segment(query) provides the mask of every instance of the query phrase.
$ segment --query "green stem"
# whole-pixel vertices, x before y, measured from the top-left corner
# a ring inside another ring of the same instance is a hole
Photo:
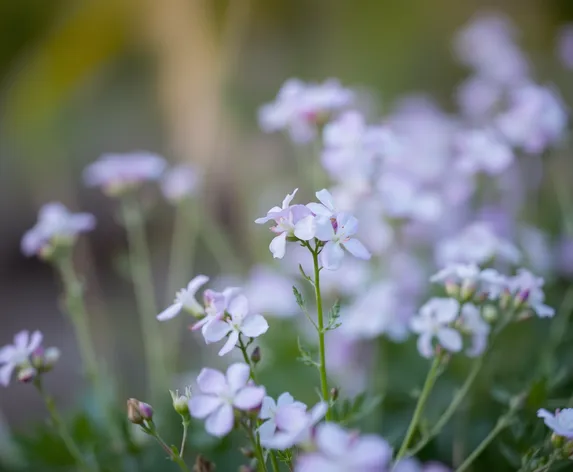
[[[408,455],[411,456],[415,455],[433,438],[438,435],[454,414],[466,396],[474,382],[483,365],[484,357],[483,355],[475,361],[471,370],[461,388],[457,392],[448,407],[440,417],[436,423],[432,428],[427,435],[422,438],[412,449],[408,450]]]
[[[176,463],[183,472],[190,472],[187,466],[181,457],[173,452],[173,450],[168,446],[155,429],[151,429],[151,434],[158,442],[164,450],[168,455],[171,460]]]
[[[184,419],[182,423],[183,427],[183,434],[182,439],[179,456],[183,458],[187,439],[189,424],[190,426],[190,420],[186,419]]]
[[[424,408],[438,376],[439,367],[441,362],[441,357],[438,353],[434,359],[430,369],[428,373],[421,393],[404,439],[395,460],[396,463],[403,458],[415,433],[417,427],[421,419]]]
[[[250,376],[253,381],[253,382],[257,383],[256,375],[254,366],[252,363],[247,351],[247,347],[244,343],[241,335],[239,335],[239,349],[241,350],[245,363],[249,366],[250,370]]]
[[[135,294],[143,335],[143,342],[146,365],[148,369],[148,386],[152,402],[158,398],[158,391],[164,384],[163,379],[165,371],[163,366],[161,338],[157,335],[155,317],[158,313],[155,299],[149,250],[146,237],[142,212],[136,196],[132,194],[126,194],[122,200],[122,210],[124,222],[128,237],[131,274],[134,286]]]
[[[85,459],[79,448],[76,444],[73,438],[69,432],[58,411],[53,398],[45,392],[42,384],[41,377],[37,377],[34,382],[36,388],[43,399],[53,424],[56,430],[66,446],[69,452],[77,464],[80,470],[87,472],[94,472],[99,470],[96,466],[91,466]]]
[[[319,249],[311,250],[313,256],[314,270],[314,284],[317,309],[317,319],[319,343],[319,350],[320,364],[319,369],[320,375],[321,389],[323,400],[329,403],[329,407],[325,417],[326,421],[331,421],[331,416],[327,376],[325,348],[325,336],[324,321],[320,283],[320,270],[318,258]]]
[[[501,417],[492,431],[482,441],[477,447],[464,461],[456,470],[456,472],[462,472],[468,469],[468,468],[475,460],[499,434],[502,431],[510,424],[510,417],[513,413],[511,412],[506,415]]]
[[[261,445],[258,439],[258,435],[256,436],[254,435],[252,424],[247,424],[243,423],[244,428],[248,437],[252,444],[254,449],[255,455],[257,459],[257,468],[259,472],[267,472],[267,470]]]
[[[279,472],[280,469],[279,466],[277,459],[274,453],[274,451],[270,450],[269,453],[271,459],[272,469],[273,467],[273,472]]]

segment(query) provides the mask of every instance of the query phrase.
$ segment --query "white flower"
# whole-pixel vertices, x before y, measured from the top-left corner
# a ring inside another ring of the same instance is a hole
[[[14,343],[11,345],[6,345],[0,349],[0,385],[8,386],[14,369],[28,364],[30,355],[40,346],[43,338],[42,333],[38,331],[34,331],[31,335],[28,331],[21,331],[14,336]]]
[[[95,226],[95,217],[88,213],[70,213],[63,204],[56,202],[45,204],[40,210],[38,216],[38,220],[35,226],[24,234],[21,243],[22,252],[27,256],[35,255],[40,253],[42,249],[51,244],[61,242],[67,244],[73,243],[73,242],[78,233],[91,231]]]
[[[503,290],[507,285],[507,277],[503,276],[493,269],[486,269],[482,271],[476,264],[470,263],[466,264],[462,263],[451,263],[430,278],[431,282],[444,284],[447,292],[450,296],[459,297],[463,299],[467,299],[477,292],[481,295],[485,295],[491,300],[498,298]]]
[[[207,343],[211,343],[219,341],[228,335],[228,339],[223,347],[219,352],[220,357],[230,352],[237,343],[241,334],[251,338],[255,338],[265,333],[268,329],[268,324],[264,317],[259,314],[249,314],[248,301],[244,295],[238,295],[231,300],[227,309],[228,316],[218,319],[212,320],[205,328],[203,334]]]
[[[187,197],[194,195],[196,192],[200,183],[201,178],[198,172],[193,166],[186,164],[182,164],[172,168],[165,173],[161,180],[161,190],[166,199],[171,202],[176,203]]]
[[[280,426],[272,437],[261,437],[261,445],[268,449],[286,450],[296,445],[309,443],[311,439],[311,434],[314,427],[324,416],[328,408],[327,402],[320,402],[307,412],[294,403],[280,408],[275,414],[275,423]]]
[[[262,440],[270,440],[277,432],[285,429],[285,427],[281,422],[286,416],[281,411],[286,408],[290,412],[292,408],[297,408],[306,413],[307,406],[303,403],[294,400],[291,394],[286,392],[279,396],[276,403],[271,397],[267,396],[264,398],[259,416],[259,419],[266,420],[259,428],[259,433]]]
[[[358,227],[358,220],[353,216],[347,213],[338,213],[334,222],[327,216],[317,218],[316,225],[316,238],[326,242],[320,254],[322,266],[329,270],[335,270],[339,268],[344,256],[343,248],[359,259],[369,260],[371,255],[364,245],[356,239],[351,237],[356,234]]]
[[[471,357],[476,357],[482,354],[487,346],[487,342],[490,330],[490,326],[482,317],[478,308],[474,305],[470,303],[465,303],[462,308],[460,317],[461,325],[461,330],[469,334],[472,339],[471,347],[467,349],[466,354]]]
[[[259,408],[265,395],[264,387],[255,386],[249,383],[250,369],[248,365],[243,363],[235,363],[228,367],[225,376],[219,371],[207,368],[202,369],[197,379],[198,386],[201,393],[192,396],[189,402],[189,409],[192,416],[201,419],[206,418],[205,428],[208,433],[218,437],[224,436],[233,430],[234,420],[234,408],[245,411]]]
[[[543,418],[546,425],[553,430],[556,435],[569,439],[573,439],[573,408],[567,408],[560,410],[556,410],[555,414],[552,414],[548,411],[544,409],[539,409],[537,414],[539,418]]]
[[[268,211],[266,216],[256,219],[254,223],[263,224],[271,220],[275,220],[276,225],[270,230],[278,235],[270,242],[269,248],[274,258],[282,259],[285,255],[287,238],[292,237],[307,241],[313,238],[315,233],[315,228],[314,217],[309,209],[302,205],[296,205],[290,206],[290,203],[299,189],[295,189],[292,194],[288,194],[282,202],[282,207],[275,206]]]
[[[322,217],[329,217],[327,218],[335,217],[338,212],[334,204],[333,198],[330,192],[326,189],[322,189],[315,194],[320,203],[312,202],[306,205],[315,215]]]
[[[204,275],[198,275],[190,281],[186,288],[182,289],[177,292],[176,297],[173,304],[166,309],[157,316],[158,320],[163,321],[171,319],[178,315],[184,308],[195,315],[200,315],[205,313],[204,309],[197,301],[195,297],[197,292],[202,286],[208,282],[209,278]]]
[[[205,290],[203,295],[204,303],[204,310],[205,316],[191,327],[192,331],[195,331],[201,329],[204,337],[205,333],[205,330],[212,321],[222,319],[232,300],[243,291],[239,288],[235,287],[229,287],[220,292],[209,289]]]
[[[476,129],[460,132],[456,139],[456,144],[458,155],[457,167],[462,173],[473,174],[480,172],[484,172],[491,175],[496,175],[501,173],[507,169],[514,161],[514,156],[511,148],[496,135],[492,130],[484,129]]]
[[[552,317],[555,313],[555,309],[543,303],[545,295],[543,291],[544,279],[536,276],[529,271],[523,268],[518,270],[516,276],[509,278],[508,283],[508,288],[515,296],[519,301],[527,303],[535,312],[540,317]]]
[[[458,317],[460,306],[457,300],[449,298],[432,298],[424,305],[420,309],[418,314],[410,320],[410,327],[414,333],[419,334],[418,343],[418,349],[421,355],[428,358],[434,354],[432,343],[433,338],[436,337],[440,346],[451,352],[459,352],[462,348],[462,338],[460,333],[455,329],[450,326]]]

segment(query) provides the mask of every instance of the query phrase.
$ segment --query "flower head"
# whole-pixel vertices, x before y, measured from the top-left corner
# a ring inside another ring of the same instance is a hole
[[[512,277],[508,280],[508,287],[510,291],[516,298],[516,302],[531,307],[539,317],[552,317],[555,313],[555,309],[543,303],[545,296],[543,291],[544,279],[533,274],[525,269],[519,269],[516,276]]]
[[[284,411],[290,412],[294,409],[299,409],[303,412],[306,412],[307,406],[303,403],[294,400],[290,393],[286,392],[279,396],[276,402],[273,398],[266,396],[263,401],[260,413],[259,418],[266,421],[258,429],[262,441],[270,439],[279,431],[288,430],[289,423],[283,425],[285,418],[288,419],[288,415],[284,415]]]
[[[189,401],[189,409],[192,416],[201,419],[206,418],[205,426],[208,433],[214,436],[221,437],[232,431],[234,424],[234,410],[247,411],[256,409],[261,406],[265,393],[264,387],[255,386],[249,382],[250,372],[249,365],[242,363],[235,363],[228,368],[225,374],[213,369],[203,368],[197,378],[198,387],[201,393],[194,395]]]
[[[7,386],[9,385],[12,374],[15,369],[20,369],[24,367],[31,367],[30,362],[30,357],[36,349],[40,347],[43,339],[42,333],[38,331],[31,333],[27,331],[21,331],[15,335],[13,344],[4,346],[0,350],[0,385]]]
[[[157,318],[160,321],[170,320],[176,316],[184,309],[197,316],[205,313],[204,309],[197,301],[195,297],[197,292],[202,286],[208,282],[209,278],[204,275],[198,275],[192,279],[186,287],[178,291],[175,298],[174,303],[158,315]]]
[[[458,330],[451,327],[453,323],[458,317],[460,306],[458,301],[450,298],[432,298],[424,305],[420,309],[418,314],[410,320],[410,327],[415,333],[419,334],[418,341],[418,349],[421,355],[428,358],[434,354],[434,349],[432,343],[433,339],[437,338],[439,345],[445,349],[452,352],[459,352],[462,348],[462,337]]]
[[[60,203],[54,202],[44,205],[40,210],[38,216],[38,220],[35,226],[24,234],[21,243],[22,252],[27,256],[44,254],[47,250],[48,253],[58,245],[68,245],[72,244],[79,233],[90,231],[95,227],[95,217],[88,213],[70,213],[64,205]]]
[[[392,456],[392,449],[386,441],[377,435],[360,435],[356,432],[347,431],[333,423],[323,423],[317,426],[314,440],[316,444],[316,451],[301,455],[297,461],[295,469],[296,472],[345,472],[350,471],[373,472],[386,471]]]
[[[169,169],[164,175],[161,180],[161,190],[166,199],[173,203],[176,203],[190,196],[193,196],[196,192],[200,183],[200,176],[198,172],[193,166],[186,164],[182,164]]]
[[[227,354],[233,349],[239,340],[241,334],[250,338],[255,338],[265,333],[268,329],[268,323],[262,315],[249,313],[248,300],[244,295],[238,295],[230,301],[224,317],[220,319],[215,319],[206,326],[203,333],[207,343],[218,342],[226,336],[229,336],[226,342],[219,352],[220,356]]]
[[[137,152],[120,154],[105,154],[84,169],[84,180],[86,184],[91,187],[101,187],[108,195],[117,195],[129,189],[137,187],[145,182],[159,179],[166,166],[165,160],[159,156],[148,152],[141,151]]]
[[[544,419],[544,423],[551,429],[553,430],[556,435],[569,439],[573,439],[573,407],[560,410],[556,410],[555,414],[552,414],[548,411],[544,409],[538,409],[537,416]]]

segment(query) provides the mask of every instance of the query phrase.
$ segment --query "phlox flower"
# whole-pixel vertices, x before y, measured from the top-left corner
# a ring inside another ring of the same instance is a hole
[[[317,426],[314,441],[316,445],[316,450],[302,455],[298,458],[295,468],[295,472],[346,472],[350,471],[373,472],[382,472],[387,471],[392,455],[392,449],[386,441],[377,435],[360,435],[356,432],[347,431],[337,424],[331,423],[323,423]]]
[[[27,231],[22,238],[21,245],[22,252],[27,256],[36,255],[40,254],[43,249],[48,247],[53,244],[71,244],[79,233],[91,231],[95,226],[95,217],[88,213],[70,213],[63,204],[57,202],[53,202],[44,205],[40,210],[38,216],[38,220],[34,227]]]
[[[295,403],[283,406],[276,411],[274,420],[275,424],[279,426],[275,431],[274,435],[267,437],[261,437],[261,445],[268,449],[284,450],[292,447],[296,445],[306,444],[311,441],[311,435],[315,426],[324,416],[328,408],[327,402],[320,402],[313,407],[310,411],[306,411]]]
[[[464,131],[459,133],[455,140],[455,145],[458,159],[457,164],[458,169],[463,173],[472,174],[482,172],[492,175],[496,175],[508,169],[515,159],[511,148],[490,129],[473,129]]]
[[[220,357],[230,352],[237,343],[241,334],[251,338],[255,338],[265,333],[268,329],[268,323],[261,314],[249,314],[248,299],[243,295],[236,295],[230,302],[226,310],[225,316],[219,319],[213,319],[205,328],[203,334],[207,343],[211,343],[218,342],[226,336],[229,336],[226,342],[219,352]]]
[[[170,169],[164,174],[161,180],[161,190],[166,199],[173,203],[176,203],[184,199],[193,195],[197,192],[201,178],[197,170],[192,166],[188,164],[181,164]]]
[[[471,346],[466,350],[466,354],[471,357],[476,357],[482,354],[487,346],[487,342],[490,331],[490,326],[482,317],[478,308],[474,305],[470,303],[466,303],[462,307],[460,318],[460,329],[471,336]]]
[[[203,368],[197,378],[198,387],[201,393],[193,395],[189,401],[189,411],[193,417],[206,420],[205,425],[206,431],[213,436],[222,437],[232,431],[234,424],[234,409],[245,411],[254,410],[261,406],[265,393],[264,387],[256,386],[249,382],[250,372],[249,365],[242,363],[235,363],[228,368],[225,374],[213,369]]]
[[[204,275],[198,275],[192,279],[186,287],[178,291],[175,298],[174,303],[158,315],[157,318],[160,321],[170,320],[176,316],[184,309],[195,315],[201,315],[205,313],[203,306],[196,301],[196,293],[201,287],[209,281],[208,277]]]
[[[569,439],[573,439],[573,408],[566,408],[561,410],[557,409],[554,415],[545,409],[538,409],[537,416],[544,419],[544,423],[557,435]]]
[[[0,350],[0,385],[7,386],[9,385],[12,374],[15,369],[25,366],[29,366],[29,359],[33,352],[41,346],[43,337],[41,332],[35,331],[31,333],[25,330],[15,334],[13,344],[4,346]]]
[[[508,279],[508,287],[511,293],[514,294],[518,301],[527,303],[535,312],[538,316],[543,318],[555,316],[555,309],[543,303],[545,296],[543,291],[544,279],[536,276],[529,271],[523,268],[518,270],[516,275]]]
[[[259,432],[261,440],[270,439],[279,431],[288,429],[288,422],[286,427],[282,423],[290,411],[297,408],[306,413],[307,406],[304,403],[296,401],[290,393],[286,392],[279,396],[276,402],[273,398],[266,396],[263,401],[260,413],[259,418],[266,421],[259,427]],[[286,409],[287,415],[282,412]]]
[[[268,211],[266,216],[256,219],[254,223],[263,224],[271,220],[275,221],[276,225],[270,230],[277,235],[270,243],[269,248],[274,258],[282,259],[285,255],[287,238],[291,237],[295,237],[303,241],[307,241],[313,238],[315,230],[314,218],[310,210],[303,205],[289,205],[299,189],[295,189],[292,194],[288,194],[282,202],[282,207],[275,206]]]
[[[451,327],[452,324],[458,317],[460,306],[459,302],[454,299],[448,298],[433,298],[420,308],[419,313],[410,320],[410,329],[419,335],[417,345],[420,353],[423,357],[430,358],[434,353],[432,342],[436,337],[439,345],[445,349],[452,352],[459,352],[462,348],[462,337],[458,330]]]
[[[115,195],[130,188],[136,187],[147,181],[154,181],[160,178],[166,166],[165,160],[158,155],[143,151],[120,154],[104,154],[97,160],[85,168],[83,176],[87,186],[94,187],[100,187],[107,193],[111,195]]]
[[[338,81],[331,79],[321,84],[311,83],[305,83],[297,79],[291,79],[286,81],[280,90],[275,101],[262,106],[259,111],[259,123],[264,132],[273,132],[283,130],[287,130],[294,143],[308,143],[316,137],[318,127],[323,124],[335,113],[349,106],[354,98],[353,92],[341,86]]]

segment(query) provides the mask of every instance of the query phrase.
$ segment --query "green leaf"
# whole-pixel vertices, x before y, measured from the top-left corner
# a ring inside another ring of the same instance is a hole
[[[327,325],[325,328],[325,331],[333,330],[339,327],[342,324],[338,321],[340,317],[340,302],[338,299],[333,306],[329,311],[329,315]]]
[[[297,286],[293,286],[292,289],[297,303],[300,308],[304,311],[306,310],[305,303],[301,293],[299,291],[296,287]]]
[[[355,423],[366,417],[374,412],[382,402],[383,398],[382,394],[371,397],[365,393],[361,393],[352,399],[345,399],[337,402],[333,409],[335,417],[340,424],[345,425]]]
[[[299,351],[300,357],[296,360],[298,360],[305,364],[309,366],[320,367],[320,365],[318,362],[314,361],[309,351],[306,350],[302,345],[300,338],[297,338],[298,349]]]

